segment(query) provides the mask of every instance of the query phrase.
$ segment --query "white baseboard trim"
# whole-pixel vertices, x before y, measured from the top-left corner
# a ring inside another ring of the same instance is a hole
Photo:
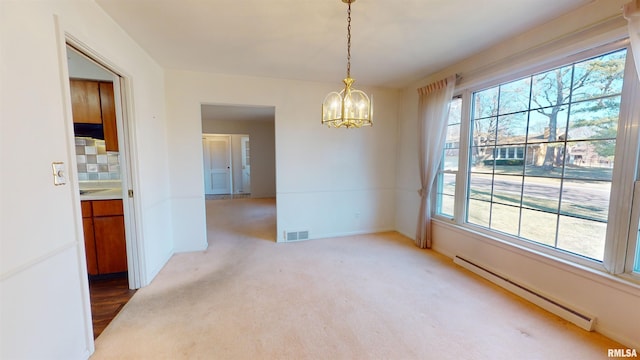
[[[507,290],[536,305],[588,331],[592,331],[595,323],[595,317],[578,311],[556,301],[532,289],[528,288],[509,279],[508,278],[486,268],[471,261],[456,255],[454,258],[454,263],[482,277]]]

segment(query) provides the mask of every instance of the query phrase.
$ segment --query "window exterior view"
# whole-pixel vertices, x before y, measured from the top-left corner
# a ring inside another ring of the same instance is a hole
[[[454,209],[456,182],[456,178],[458,171],[458,166],[460,147],[460,132],[462,109],[462,97],[456,97],[451,101],[450,105],[446,140],[440,170],[437,179],[437,184],[436,213],[450,217],[454,217]]]
[[[620,47],[577,59],[571,63],[468,92],[466,105],[461,95],[451,100],[446,143],[436,187],[436,215],[453,219],[460,224],[477,227],[506,239],[514,239],[521,243],[598,263],[605,262],[608,237],[607,227],[610,223],[610,205],[618,132],[627,58],[627,47]],[[640,250],[626,256],[634,259],[631,272],[640,271]],[[640,235],[633,230],[628,232],[629,242],[638,243]],[[464,169],[464,176],[458,176],[459,169]]]
[[[625,49],[552,70],[474,93],[472,120],[473,136],[470,161],[470,190],[468,196],[468,221],[472,223],[598,260],[603,259],[614,153],[626,50]]]

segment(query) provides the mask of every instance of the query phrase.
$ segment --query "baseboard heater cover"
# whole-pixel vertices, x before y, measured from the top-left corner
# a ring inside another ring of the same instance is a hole
[[[461,257],[456,255],[454,258],[455,263],[476,274],[515,294],[556,315],[588,331],[592,331],[595,323],[595,318],[591,316],[584,314],[570,308],[534,291],[492,271]]]

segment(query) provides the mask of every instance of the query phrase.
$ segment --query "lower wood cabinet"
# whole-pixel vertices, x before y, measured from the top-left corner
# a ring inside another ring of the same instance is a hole
[[[89,275],[101,275],[128,271],[127,270],[126,242],[122,200],[92,200],[92,201],[81,201],[83,218],[84,236],[88,271]]]
[[[93,218],[83,218],[84,241],[86,254],[87,268],[89,275],[98,275],[98,266],[96,250],[93,223]]]
[[[127,270],[126,247],[124,225],[124,216],[112,216],[96,217],[94,216],[93,220],[98,268],[98,274],[104,274],[128,271]]]

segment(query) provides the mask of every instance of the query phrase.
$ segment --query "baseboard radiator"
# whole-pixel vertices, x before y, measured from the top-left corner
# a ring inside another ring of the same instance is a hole
[[[595,321],[594,317],[581,313],[547,297],[534,291],[488,269],[456,255],[453,262],[476,274],[517,295],[554,314],[588,331],[592,331]]]

